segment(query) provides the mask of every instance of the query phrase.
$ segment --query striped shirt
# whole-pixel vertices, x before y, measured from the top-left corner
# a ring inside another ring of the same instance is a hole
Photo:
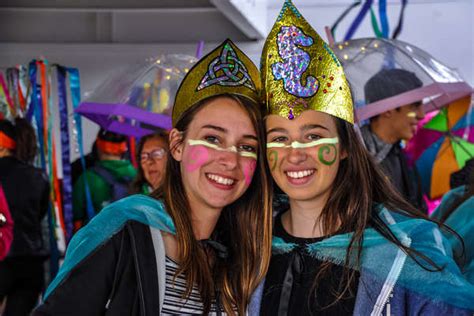
[[[196,314],[203,315],[203,307],[198,288],[194,286],[190,295],[187,299],[183,299],[186,287],[186,280],[182,274],[181,274],[174,278],[174,276],[178,268],[178,264],[166,255],[166,280],[164,300],[162,308],[162,315],[192,315]],[[213,302],[209,315],[217,315],[215,302],[214,304]],[[223,311],[221,314],[226,315]]]

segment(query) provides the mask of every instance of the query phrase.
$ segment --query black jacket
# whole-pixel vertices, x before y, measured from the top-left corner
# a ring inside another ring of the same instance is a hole
[[[34,311],[33,315],[82,315],[157,315],[159,311],[159,301],[158,278],[154,247],[149,227],[137,222],[129,221],[125,227],[76,266],[65,278],[49,296],[43,304]]]
[[[14,231],[13,240],[8,257],[23,256],[48,256],[48,251],[42,233],[41,223],[47,212],[49,201],[49,193],[50,189],[48,181],[42,170],[21,162],[13,157],[4,157],[0,159],[0,181],[3,187],[8,205],[14,222]]]

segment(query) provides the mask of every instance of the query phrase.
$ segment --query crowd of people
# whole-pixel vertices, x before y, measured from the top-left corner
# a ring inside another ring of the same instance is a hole
[[[474,158],[453,176],[452,190],[444,196],[441,204],[430,217],[423,199],[418,172],[407,161],[401,144],[414,136],[418,122],[425,117],[421,100],[380,114],[361,127],[359,134],[355,127],[352,95],[342,67],[331,50],[290,1],[286,2],[264,45],[260,69],[230,40],[225,41],[197,62],[184,77],[176,94],[172,115],[173,128],[169,131],[158,131],[141,138],[136,151],[137,170],[132,166],[125,136],[101,129],[88,156],[85,171],[79,161],[73,164],[73,202],[75,234],[70,242],[59,272],[45,290],[44,263],[49,253],[42,231],[49,206],[49,183],[43,172],[31,165],[37,151],[34,131],[26,120],[0,121],[0,305],[6,315],[84,315],[229,314],[272,315],[471,315],[474,311],[474,175]],[[366,102],[371,103],[421,87],[422,83],[413,73],[402,69],[383,69],[365,83]]]

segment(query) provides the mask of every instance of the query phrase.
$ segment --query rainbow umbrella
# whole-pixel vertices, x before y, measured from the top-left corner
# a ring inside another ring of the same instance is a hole
[[[414,138],[408,143],[406,151],[415,162],[421,178],[423,191],[432,199],[440,197],[445,193],[450,190],[450,184],[449,180],[452,173],[461,169],[469,159],[474,157],[474,133],[472,130],[474,123],[474,113],[472,113],[471,98],[472,97],[468,96],[453,102],[449,105],[442,109],[427,122],[420,122],[420,127]]]

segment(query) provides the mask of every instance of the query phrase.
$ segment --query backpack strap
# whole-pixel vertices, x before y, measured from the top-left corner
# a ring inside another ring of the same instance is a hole
[[[112,186],[118,179],[109,171],[105,168],[101,166],[96,164],[91,168],[91,172],[92,171],[104,179],[107,183],[108,184]]]

